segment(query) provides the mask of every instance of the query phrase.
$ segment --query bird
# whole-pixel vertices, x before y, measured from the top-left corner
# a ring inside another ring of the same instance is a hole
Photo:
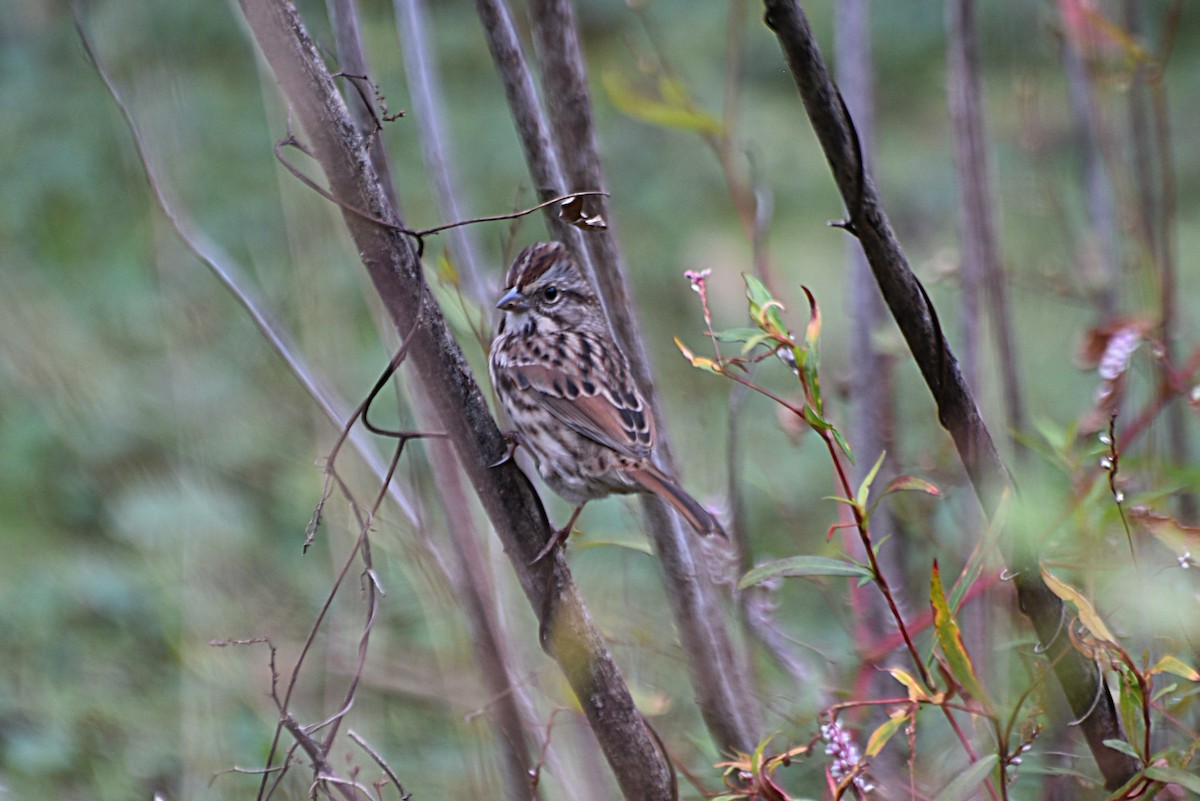
[[[575,507],[567,525],[556,531],[533,562],[540,561],[566,539],[586,503],[613,494],[652,493],[668,503],[701,535],[725,534],[714,516],[651,461],[656,439],[654,417],[633,378],[628,359],[616,343],[596,293],[565,246],[558,242],[538,242],[521,250],[506,273],[504,289],[495,307],[503,313],[489,356],[489,374],[498,399],[515,428],[513,441],[531,452],[544,483]]]

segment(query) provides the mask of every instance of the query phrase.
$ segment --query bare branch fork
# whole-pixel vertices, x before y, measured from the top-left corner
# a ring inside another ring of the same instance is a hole
[[[424,237],[444,231],[473,224],[517,219],[557,204],[560,208],[560,219],[583,228],[603,227],[602,219],[598,224],[582,214],[578,206],[571,203],[585,197],[598,196],[609,196],[607,192],[596,190],[583,190],[566,193],[545,200],[533,206],[514,212],[470,218],[416,230],[385,220],[362,209],[350,205],[311,179],[283,156],[283,148],[289,146],[295,147],[311,157],[315,158],[311,151],[291,134],[275,143],[274,151],[279,162],[299,181],[344,210],[378,226],[394,230],[412,238],[416,244],[416,255],[418,259],[424,255]]]
[[[513,464],[491,467],[505,451],[504,441],[426,283],[413,245],[401,230],[406,228],[387,196],[367,150],[328,71],[292,4],[283,0],[242,0],[241,7],[259,47],[309,140],[309,147],[323,170],[330,193],[343,203],[343,218],[384,305],[399,332],[413,328],[407,357],[438,408],[445,430],[470,481],[505,548],[521,586],[535,610],[545,608],[550,595],[552,614],[544,647],[564,670],[627,799],[668,798],[673,782],[670,766],[638,713],[617,668],[578,593],[561,555],[532,569],[526,566],[550,535],[546,514],[527,479]],[[387,226],[361,217],[359,209]]]
[[[848,213],[846,229],[858,238],[886,301],[937,403],[939,420],[950,434],[987,516],[995,515],[1003,488],[1012,482],[937,323],[933,306],[909,266],[862,161],[851,120],[826,69],[805,14],[796,0],[764,0],[766,24],[777,36]],[[1138,773],[1137,759],[1103,744],[1106,739],[1126,740],[1103,675],[1094,663],[1075,650],[1061,631],[1063,602],[1048,589],[1040,577],[1035,549],[1025,541],[1010,546],[1008,559],[1013,568],[1020,607],[1031,620],[1109,789],[1117,789]]]

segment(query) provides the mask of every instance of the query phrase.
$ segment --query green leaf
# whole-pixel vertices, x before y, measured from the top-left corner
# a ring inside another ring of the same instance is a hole
[[[1118,751],[1134,758],[1140,763],[1142,759],[1132,745],[1124,740],[1112,738],[1103,740],[1103,744],[1111,749]]]
[[[609,98],[617,109],[627,115],[644,122],[662,127],[718,135],[722,132],[723,126],[717,118],[695,107],[677,83],[665,83],[660,81],[660,97],[656,98],[639,90],[624,76],[610,69],[602,74],[602,83]]]
[[[848,460],[853,464],[856,463],[852,452],[850,446],[841,433],[837,428],[831,427],[831,432],[836,442]]]
[[[1146,778],[1168,784],[1178,785],[1194,793],[1200,794],[1200,775],[1183,769],[1168,767],[1149,767],[1142,772]]]
[[[987,778],[998,762],[998,757],[994,754],[989,754],[982,757],[975,763],[963,771],[936,796],[935,801],[967,801],[975,796],[975,791]]]
[[[810,404],[806,404],[803,409],[803,414],[806,421],[809,425],[818,430],[832,430],[833,426],[822,417],[816,409]]]
[[[1144,722],[1142,716],[1142,697],[1139,684],[1126,665],[1120,665],[1117,670],[1118,704],[1119,713],[1123,722],[1126,736],[1133,742],[1138,742],[1144,730]]]
[[[634,541],[595,539],[588,538],[571,544],[571,548],[573,552],[591,548],[613,547],[622,548],[649,555],[654,553],[648,541]]]
[[[882,451],[879,457],[861,483],[856,493],[855,498],[861,509],[865,510],[870,492],[870,487],[877,475],[881,467],[886,455],[886,451]]]
[[[931,603],[934,613],[934,624],[936,637],[951,673],[968,694],[990,711],[990,702],[977,676],[970,658],[963,644],[959,628],[947,604],[938,564],[935,559],[931,576]]]
[[[844,560],[815,556],[796,556],[773,561],[754,568],[746,573],[738,583],[738,590],[778,577],[830,576],[871,578],[873,574],[866,568]]]
[[[1058,766],[1040,766],[1026,763],[1021,768],[1021,774],[1071,777],[1085,787],[1096,786],[1096,777],[1080,771]]]
[[[747,327],[735,327],[716,332],[715,336],[718,341],[725,342],[745,342],[752,339],[763,337],[761,330],[757,328]]]
[[[752,305],[760,307],[774,299],[764,283],[756,277],[750,274],[743,274],[744,281],[746,285],[746,296]]]
[[[787,333],[780,314],[783,307],[782,303],[772,297],[770,292],[760,280],[750,274],[742,274],[747,288],[746,294],[750,305],[750,316],[761,329],[769,334],[786,337]]]
[[[741,355],[745,355],[759,345],[770,339],[769,335],[757,328],[741,327],[737,327],[714,333],[715,338],[721,342],[742,342]]]
[[[1179,687],[1178,683],[1174,683],[1174,682],[1158,688],[1152,695],[1152,701],[1157,701],[1164,696],[1174,693]]]

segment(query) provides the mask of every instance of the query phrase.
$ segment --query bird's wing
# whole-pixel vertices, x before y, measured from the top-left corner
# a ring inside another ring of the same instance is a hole
[[[622,357],[613,354],[610,348],[600,348],[593,345],[589,350],[598,357],[591,359],[590,369],[584,370],[580,365],[567,363],[559,367],[546,360],[521,360],[500,368],[509,373],[519,389],[530,392],[552,415],[577,432],[626,456],[639,459],[648,459],[655,440],[654,422],[645,402],[632,382]]]

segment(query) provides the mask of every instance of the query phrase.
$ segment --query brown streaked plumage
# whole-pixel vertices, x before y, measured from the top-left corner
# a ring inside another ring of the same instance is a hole
[[[505,312],[489,355],[492,383],[523,444],[533,454],[545,483],[576,507],[568,525],[548,544],[539,559],[565,537],[586,502],[615,493],[653,493],[676,509],[699,534],[723,533],[714,516],[650,461],[655,441],[654,420],[631,375],[628,362],[610,334],[599,300],[564,246],[551,242],[531,245],[519,254],[507,273],[504,292],[496,306]]]

